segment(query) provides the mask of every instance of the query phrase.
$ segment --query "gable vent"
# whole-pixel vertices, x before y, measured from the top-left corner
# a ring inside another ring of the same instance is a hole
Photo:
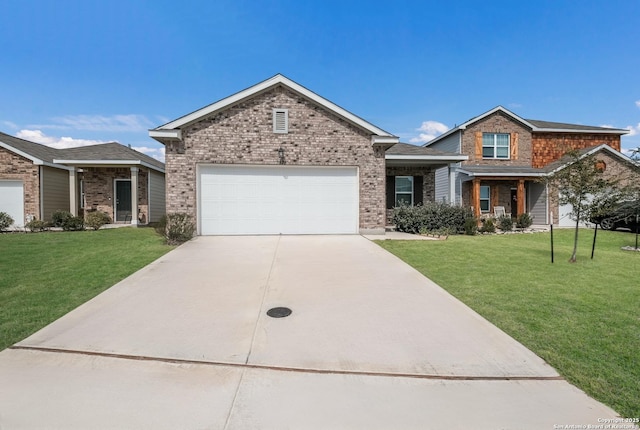
[[[273,133],[288,133],[288,109],[273,109]]]

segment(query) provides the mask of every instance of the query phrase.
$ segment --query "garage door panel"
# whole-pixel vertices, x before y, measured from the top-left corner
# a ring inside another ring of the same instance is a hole
[[[14,225],[21,226],[24,224],[24,189],[23,182],[10,180],[11,181],[0,180],[0,212],[4,212],[11,216],[14,221]]]
[[[358,188],[357,171],[356,167],[340,168],[327,168],[276,166],[263,167],[253,166],[201,166],[199,173],[200,178],[199,209],[201,234],[310,234],[357,233],[358,219]]]

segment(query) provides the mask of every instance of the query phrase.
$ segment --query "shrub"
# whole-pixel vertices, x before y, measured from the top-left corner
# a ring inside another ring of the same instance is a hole
[[[43,220],[39,220],[34,218],[25,225],[25,227],[29,229],[31,232],[35,232],[47,230],[48,229],[50,224],[47,222]]]
[[[498,218],[497,223],[498,228],[503,231],[508,232],[506,231],[511,231],[513,228],[513,221],[511,217],[512,216],[504,215]]]
[[[63,227],[67,220],[73,217],[73,216],[70,212],[61,210],[60,210],[53,212],[51,222],[54,227]]]
[[[173,214],[166,215],[164,236],[165,236],[169,244],[179,244],[192,239],[195,232],[195,225],[191,216],[184,213],[175,213]]]
[[[84,219],[80,217],[72,216],[71,217],[66,219],[62,225],[62,229],[65,231],[77,231],[84,230]]]
[[[87,214],[85,218],[85,225],[95,230],[100,229],[103,225],[111,223],[111,219],[108,214],[100,211],[95,211]]]
[[[396,230],[415,234],[446,231],[453,233],[459,233],[465,230],[465,220],[469,215],[469,211],[460,206],[456,206],[440,202],[428,202],[422,205],[412,206],[402,206],[394,208],[393,222],[396,226]]]
[[[469,217],[465,219],[464,227],[464,231],[465,235],[476,235],[478,230],[478,223],[477,218],[473,217]]]
[[[480,232],[485,233],[495,233],[496,229],[495,222],[493,218],[487,218],[482,220],[482,225],[479,230]]]
[[[14,222],[13,218],[8,214],[5,212],[0,212],[0,231],[4,231],[5,230],[13,224]]]
[[[527,213],[523,213],[519,215],[518,216],[516,220],[516,227],[520,229],[524,229],[529,227],[531,226],[533,222],[533,218]]]

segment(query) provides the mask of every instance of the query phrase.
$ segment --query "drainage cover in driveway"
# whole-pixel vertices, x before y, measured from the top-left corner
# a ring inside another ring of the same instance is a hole
[[[267,311],[267,315],[274,318],[281,318],[289,316],[292,312],[292,310],[288,308],[284,307],[276,307]]]

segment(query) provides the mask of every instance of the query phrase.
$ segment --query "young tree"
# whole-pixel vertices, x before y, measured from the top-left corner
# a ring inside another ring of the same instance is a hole
[[[568,164],[552,173],[548,178],[548,182],[551,188],[557,190],[557,201],[559,205],[571,204],[572,208],[571,218],[575,220],[574,245],[572,255],[569,262],[576,262],[579,230],[580,221],[589,221],[593,208],[597,207],[601,209],[606,196],[611,195],[611,190],[616,189],[616,180],[607,178],[599,168],[594,155],[584,155],[574,150],[566,153],[564,159]]]

